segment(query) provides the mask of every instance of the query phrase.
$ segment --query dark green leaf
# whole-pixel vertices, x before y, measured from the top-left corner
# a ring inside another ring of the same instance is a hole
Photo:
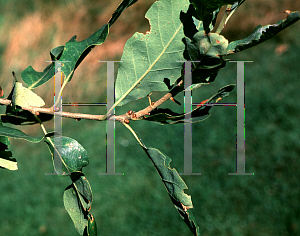
[[[192,17],[195,10],[192,4],[191,3],[188,10],[185,14],[182,10],[180,13],[180,19],[183,25],[184,35],[189,38],[192,39],[193,37],[198,31],[195,24],[194,25],[194,21]]]
[[[90,217],[88,220],[88,236],[97,236],[97,227],[96,222],[93,216],[91,214],[89,215]]]
[[[253,32],[252,31],[251,35],[244,39],[231,42],[228,46],[227,51],[227,55],[235,53],[249,48],[259,44],[271,38],[284,29],[296,22],[300,19],[299,14],[299,12],[291,12],[285,20],[278,21],[276,24],[263,26],[261,25],[257,26]]]
[[[232,4],[233,4],[238,1],[234,0],[209,0],[211,1],[205,0],[190,0],[191,4],[192,3],[196,10],[194,16],[199,20],[203,21],[204,29],[207,35],[210,31],[210,24],[215,24],[218,13],[220,9],[223,5]]]
[[[35,143],[39,142],[43,140],[43,137],[36,137],[25,134],[25,133],[18,129],[7,127],[1,124],[0,125],[0,136],[4,136],[12,138],[23,139],[27,140],[27,141]]]
[[[123,0],[122,3],[121,3],[113,14],[111,18],[108,23],[109,26],[111,27],[111,26],[117,19],[122,13],[125,9],[138,1],[139,0]]]
[[[217,94],[214,95],[203,104],[200,106],[192,110],[191,115],[191,121],[192,123],[199,122],[209,117],[210,116],[209,111],[213,106],[205,106],[208,104],[215,104],[216,102],[224,97],[228,96],[230,92],[234,89],[235,85],[227,85],[219,90]],[[170,109],[160,109],[160,108],[151,112],[150,115],[145,118],[145,120],[157,122],[159,122],[163,124],[167,124],[184,123],[185,121],[185,114],[180,114],[172,112]]]
[[[163,182],[174,205],[177,210],[186,223],[193,233],[195,235],[199,235],[199,227],[196,225],[195,220],[189,209],[193,207],[191,199],[191,196],[184,193],[184,189],[188,189],[185,183],[175,169],[170,167],[171,159],[167,156],[162,153],[158,150],[154,148],[147,148],[143,147],[146,153],[151,160],[159,174]]]
[[[45,139],[53,158],[54,152],[60,158],[61,162],[61,163],[54,162],[54,166],[56,172],[60,175],[66,175],[75,172],[81,171],[81,169],[89,164],[89,158],[87,153],[83,146],[73,139],[68,137],[60,136],[62,137],[47,138]],[[62,164],[61,169],[60,171],[60,166],[57,166],[58,164]],[[53,160],[54,161],[54,157]]]
[[[115,95],[117,101],[123,99],[118,105],[122,105],[146,96],[153,91],[167,91],[168,89],[162,79],[166,77],[170,79],[172,85],[178,77],[180,77],[181,66],[180,62],[184,59],[182,55],[184,48],[181,40],[184,36],[181,23],[179,19],[180,11],[188,8],[188,0],[164,0],[155,2],[151,7],[146,14],[146,18],[149,19],[151,31],[146,34],[136,33],[126,42],[117,75]]]
[[[61,70],[65,76],[64,83],[69,82],[71,79],[75,70],[81,62],[96,45],[101,45],[105,40],[108,34],[108,26],[106,23],[104,26],[88,38],[77,43],[75,35],[69,42],[67,42],[62,52],[63,46],[58,47],[51,50],[51,58],[58,59],[61,61],[69,61],[67,62],[62,62]],[[54,75],[54,69],[55,63],[53,62],[48,66],[47,66],[43,72],[37,72],[30,66],[24,70],[21,74],[23,81],[27,84],[29,89],[35,88],[45,83],[51,79]]]
[[[85,211],[89,211],[91,207],[92,203],[92,192],[91,187],[88,181],[84,175],[83,173],[78,172],[74,172],[71,174],[71,178],[74,185],[79,196],[82,206],[83,207]]]
[[[3,123],[8,123],[16,125],[30,125],[34,124],[39,123],[35,118],[33,114],[30,112],[19,108],[13,109],[13,107],[7,105],[6,114],[5,116],[1,116],[1,119]],[[38,116],[41,121],[43,122],[51,120],[53,117],[53,115],[44,113],[40,113]]]
[[[80,235],[83,235],[84,229],[87,227],[88,223],[86,212],[83,209],[80,204],[80,201],[77,193],[75,188],[72,183],[71,185],[66,188],[63,196],[64,206],[66,210],[70,216],[74,224],[76,229]]]

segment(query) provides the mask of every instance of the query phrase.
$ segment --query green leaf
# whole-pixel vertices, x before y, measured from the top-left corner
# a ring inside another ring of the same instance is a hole
[[[126,42],[118,71],[115,92],[116,100],[121,102],[117,105],[123,105],[131,101],[144,97],[153,91],[167,91],[168,89],[163,80],[165,77],[170,79],[172,85],[179,76],[180,78],[181,65],[180,61],[184,60],[182,54],[184,47],[181,40],[184,36],[181,23],[179,19],[180,11],[188,8],[188,0],[162,0],[154,3],[146,14],[146,18],[150,20],[151,32],[146,34],[136,33]]]
[[[217,93],[210,98],[206,100],[206,102],[191,111],[191,122],[194,123],[202,121],[210,116],[209,111],[213,106],[205,106],[208,104],[214,104],[224,97],[228,96],[230,92],[234,89],[235,85],[227,85],[219,90],[218,93]],[[173,112],[169,109],[163,109],[159,108],[151,112],[150,115],[145,118],[145,120],[150,121],[159,122],[163,124],[167,124],[184,123],[185,121],[185,113],[181,114],[175,113]]]
[[[35,107],[41,107],[45,105],[43,99],[29,89],[24,87],[23,87],[22,83],[18,82],[15,82],[14,89],[13,88],[12,103],[13,107],[17,106],[24,107],[32,106]]]
[[[85,211],[89,211],[91,207],[92,203],[92,190],[90,185],[83,173],[77,172],[73,172],[72,174],[71,172],[71,177],[74,187],[75,187],[80,199],[81,204]]]
[[[81,169],[89,164],[89,158],[87,153],[83,146],[73,139],[68,137],[60,136],[62,137],[53,137],[45,139],[46,143],[47,143],[53,159],[55,171],[60,175],[66,175],[75,172],[81,171]],[[54,158],[53,157],[54,153],[60,158],[61,162],[61,163],[54,162]],[[57,165],[62,163],[61,169],[60,171],[60,166]]]
[[[9,170],[18,170],[17,161],[14,159],[6,158],[2,158],[6,155],[11,155],[12,157],[12,153],[9,151],[0,151],[0,167],[5,168]]]
[[[111,26],[117,19],[122,13],[125,9],[138,1],[139,0],[123,0],[122,3],[121,3],[113,14],[111,18],[108,23],[110,27],[111,27]]]
[[[108,34],[108,26],[106,23],[104,26],[88,38],[82,41],[78,42],[76,40],[76,35],[72,38],[66,44],[62,53],[62,46],[55,48],[51,50],[51,58],[62,61],[62,65],[61,70],[65,77],[63,82],[65,83],[70,81],[76,68],[78,67],[81,62],[96,45],[101,45],[105,40]],[[29,89],[35,88],[45,83],[51,79],[54,75],[54,70],[55,64],[54,62],[45,68],[43,72],[37,72],[30,66],[24,70],[21,74],[23,81],[27,84]]]
[[[97,236],[97,227],[96,222],[94,218],[91,214],[89,214],[90,218],[88,220],[88,236]]]
[[[75,70],[83,60],[96,45],[101,45],[106,39],[109,32],[109,29],[112,25],[126,8],[138,1],[136,0],[124,0],[118,7],[111,17],[110,21],[88,38],[82,41],[78,42],[76,40],[76,36],[72,37],[66,44],[65,46],[59,46],[54,48],[50,51],[51,61],[58,60],[62,61],[62,65],[61,70],[64,76],[64,85],[71,80]],[[31,66],[27,67],[21,74],[23,81],[27,84],[29,89],[35,88],[47,82],[52,79],[55,71],[55,63],[53,62],[45,68],[42,72],[38,72],[34,70]]]
[[[175,207],[190,229],[194,235],[200,235],[199,228],[196,224],[194,218],[189,209],[193,208],[192,201],[190,196],[184,193],[184,189],[188,189],[185,183],[175,169],[170,167],[171,159],[157,149],[153,148],[147,148],[143,147],[146,153],[151,160],[159,174]]]
[[[215,33],[205,34],[205,31],[200,31],[193,35],[192,41],[190,38],[186,37],[182,40],[185,45],[185,50],[183,54],[185,59],[191,61],[195,61],[192,64],[193,73],[192,74],[192,84],[205,83],[214,81],[218,73],[218,71],[226,65],[226,61],[224,60],[222,55],[226,54],[226,50],[228,45],[228,40],[221,35]],[[182,76],[184,73],[184,65],[182,71]]]
[[[251,35],[244,39],[231,42],[228,46],[227,51],[227,55],[242,51],[249,48],[257,45],[271,38],[284,29],[296,22],[300,19],[299,14],[299,12],[295,11],[297,12],[292,12],[288,14],[287,19],[278,21],[276,24],[263,26],[261,25],[257,26],[251,34]]]
[[[205,0],[190,0],[191,4],[195,7],[196,10],[194,16],[199,20],[203,21],[203,23],[204,29],[207,35],[210,31],[210,24],[215,24],[218,13],[220,9],[223,5],[232,4],[233,4],[238,1],[234,0],[209,0],[211,1]]]
[[[0,136],[4,136],[12,138],[22,139],[26,140],[30,142],[36,143],[42,141],[44,137],[37,137],[31,136],[25,133],[18,129],[13,128],[4,126],[5,125],[0,124]]]
[[[5,116],[1,116],[1,121],[4,123],[10,123],[16,125],[29,125],[38,123],[38,122],[35,117],[32,113],[26,110],[24,110],[18,107],[8,106],[6,106],[6,111]],[[50,114],[40,113],[38,116],[39,118],[42,122],[51,120],[54,116]],[[10,93],[6,99],[13,100],[13,96],[15,89],[15,85],[17,84],[14,84],[12,89]],[[20,89],[23,90],[23,87]]]
[[[66,210],[70,216],[74,224],[75,228],[81,236],[82,235],[83,235],[84,230],[87,226],[88,225],[88,221],[86,213],[82,208],[80,204],[80,201],[77,193],[75,188],[72,183],[71,185],[66,188],[63,196],[64,206]]]
[[[12,156],[12,152],[8,150],[8,146],[10,145],[10,141],[9,141],[8,137],[2,136],[0,136],[0,166],[1,168],[5,168],[11,170],[16,170],[18,169],[17,162],[15,158],[11,158]]]

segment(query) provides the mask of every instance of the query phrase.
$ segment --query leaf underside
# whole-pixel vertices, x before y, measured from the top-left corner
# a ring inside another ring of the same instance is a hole
[[[118,104],[120,106],[146,96],[153,91],[167,91],[168,88],[163,81],[166,78],[170,79],[172,85],[180,75],[183,58],[182,54],[185,47],[181,41],[184,36],[182,26],[179,17],[181,10],[186,10],[189,4],[187,0],[162,0],[154,3],[148,11],[145,16],[150,22],[150,33],[144,34],[136,33],[126,42],[118,71],[115,90],[116,101],[122,98],[122,102]],[[132,89],[130,93],[124,98],[130,89]]]

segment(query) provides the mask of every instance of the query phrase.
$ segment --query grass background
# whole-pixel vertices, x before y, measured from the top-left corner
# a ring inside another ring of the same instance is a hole
[[[236,107],[216,107],[211,110],[212,117],[202,122],[193,124],[193,173],[201,172],[202,176],[182,176],[189,188],[186,192],[192,196],[194,211],[202,235],[300,235],[299,182],[300,127],[299,122],[299,80],[300,38],[299,21],[266,43],[230,57],[239,60],[252,60],[245,67],[246,126],[245,130],[246,144],[246,172],[255,173],[255,176],[227,176],[235,170]],[[190,235],[190,232],[174,208],[152,164],[129,131],[116,122],[116,172],[125,176],[98,176],[105,171],[106,124],[93,121],[63,119],[63,135],[74,138],[85,147],[90,157],[90,163],[84,172],[92,187],[94,200],[91,212],[98,223],[98,235]],[[46,66],[45,61],[49,59],[49,51],[54,47],[65,44],[73,35],[78,35],[77,40],[83,40],[107,22],[120,1],[43,1],[32,0],[20,1],[2,1],[0,5],[1,12],[0,23],[0,84],[7,96],[12,86],[12,69],[19,75],[29,65],[40,71]],[[64,189],[70,184],[70,179],[46,175],[53,172],[51,157],[46,144],[34,144],[21,140],[11,140],[11,149],[20,169],[14,172],[6,170],[0,170],[0,235],[33,236],[41,235],[58,236],[78,235],[63,205],[62,197]],[[140,1],[127,9],[111,29],[106,42],[101,46],[95,48],[78,69],[63,94],[63,102],[106,102],[106,69],[98,60],[119,60],[126,40],[136,31],[145,32],[150,29],[144,14],[154,1]],[[231,41],[245,37],[259,24],[274,23],[286,17],[283,10],[300,10],[299,1],[262,0],[246,1],[229,22],[223,34]],[[172,158],[171,166],[177,169],[179,173],[183,172],[183,125],[166,126],[142,121],[129,123],[147,146],[157,148]],[[228,63],[214,82],[193,92],[193,102],[200,102],[213,94],[220,88],[228,84],[236,83],[236,63]],[[51,106],[53,99],[53,84],[50,82],[34,91],[45,99],[46,105]],[[147,99],[143,99],[115,109],[117,114],[122,114],[129,110],[139,110],[147,105]],[[104,108],[72,107],[65,111],[104,114]],[[33,126],[22,126],[22,130],[28,134],[42,135],[41,128]],[[179,110],[184,110],[169,100],[164,106]],[[223,102],[235,102],[237,96],[233,93]],[[48,131],[53,130],[53,121],[45,124]],[[159,98],[164,93],[153,93],[152,100]],[[179,95],[177,99],[183,101],[183,96]]]

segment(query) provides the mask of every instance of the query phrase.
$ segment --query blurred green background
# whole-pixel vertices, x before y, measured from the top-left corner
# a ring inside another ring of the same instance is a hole
[[[238,60],[252,60],[245,65],[246,163],[246,172],[256,174],[252,176],[227,176],[235,171],[236,143],[236,107],[214,107],[211,111],[212,117],[202,122],[193,124],[193,173],[201,172],[202,176],[182,176],[189,188],[185,192],[192,196],[195,217],[203,235],[300,235],[299,178],[300,161],[299,88],[300,35],[298,22],[265,43],[231,57]],[[166,191],[154,167],[129,131],[117,122],[115,132],[116,172],[125,174],[120,176],[98,176],[106,170],[106,123],[94,121],[63,119],[63,135],[74,138],[85,147],[90,157],[90,165],[83,170],[92,187],[94,198],[91,212],[97,221],[99,235],[158,235],[191,235],[190,231],[174,208]],[[78,40],[83,40],[107,22],[120,1],[86,1],[80,0],[48,1],[44,0],[2,1],[0,3],[0,56],[0,85],[8,96],[13,82],[11,71],[15,71],[19,79],[21,71],[30,65],[41,72],[46,65],[45,61],[50,59],[49,52],[53,47],[64,44],[75,34]],[[72,182],[68,179],[44,174],[53,172],[51,156],[45,143],[34,144],[21,140],[11,140],[10,148],[18,162],[19,171],[0,170],[0,235],[29,236],[47,235],[64,236],[77,235],[74,225],[64,208],[62,198],[64,189]],[[78,69],[63,93],[63,102],[106,102],[106,68],[97,60],[119,60],[126,40],[136,31],[145,32],[150,29],[144,14],[154,1],[140,1],[128,8],[113,26],[105,43],[95,48]],[[267,0],[248,0],[232,18],[223,33],[230,41],[246,37],[259,24],[269,24],[285,18],[284,10],[300,10],[300,1]],[[144,121],[129,123],[147,146],[157,148],[172,159],[171,166],[177,169],[179,173],[183,172],[183,125],[161,125]],[[208,98],[225,85],[236,83],[236,63],[228,63],[214,82],[193,92],[193,102],[197,103]],[[53,83],[49,82],[34,91],[44,98],[48,107],[53,101]],[[116,114],[122,114],[131,109],[137,111],[149,104],[147,98],[116,108]],[[68,107],[64,111],[104,114],[106,108],[84,107]],[[39,126],[22,126],[22,130],[30,135],[43,135]],[[163,106],[180,112],[183,108],[168,100]],[[222,102],[237,102],[235,90]],[[156,92],[151,96],[153,100],[158,99],[163,93]],[[53,121],[45,124],[48,131],[53,130]],[[178,95],[177,99],[183,102],[183,95]],[[1,114],[5,109],[0,107]]]

